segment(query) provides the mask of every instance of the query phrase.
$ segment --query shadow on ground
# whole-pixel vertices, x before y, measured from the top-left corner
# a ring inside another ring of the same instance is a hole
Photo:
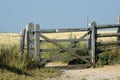
[[[15,67],[13,67],[6,65],[0,64],[0,68],[4,70],[5,70],[15,73],[19,75],[31,76],[33,75],[31,75],[25,71],[22,70]]]

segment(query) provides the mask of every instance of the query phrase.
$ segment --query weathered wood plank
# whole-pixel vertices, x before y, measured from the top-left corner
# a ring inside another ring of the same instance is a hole
[[[95,67],[96,62],[95,57],[96,59],[96,35],[97,33],[96,22],[92,22],[94,23],[91,23],[91,62],[93,63],[93,67]]]
[[[69,70],[70,69],[83,69],[88,68],[92,66],[92,65],[88,63],[86,64],[82,64],[72,65],[60,66],[44,66],[47,68],[52,68],[65,69]]]
[[[47,60],[45,61],[49,60],[47,61],[58,60],[68,60],[77,59],[79,58],[73,57],[63,57],[59,58],[60,57],[56,58],[42,58],[42,60]],[[92,57],[88,56],[80,56],[85,58],[87,59],[90,59]]]
[[[84,31],[88,31],[88,28],[67,28],[69,29],[65,28],[67,29],[41,29],[40,32],[43,33],[57,33],[70,32],[75,32]]]
[[[90,55],[91,45],[91,31],[88,31],[87,38],[87,48]]]
[[[24,51],[25,41],[25,35],[26,29],[22,29],[20,33],[20,55],[23,55]]]
[[[120,16],[118,16],[118,24],[120,24]],[[117,36],[117,41],[120,41],[120,36]],[[120,26],[117,31],[117,33],[119,33],[120,35]],[[119,45],[120,47],[120,44]]]
[[[52,41],[59,42],[74,42],[75,40],[75,42],[78,41],[80,40],[78,39],[57,39]],[[40,40],[40,42],[48,42],[45,40]],[[86,39],[80,39],[81,42],[82,41],[86,41]]]
[[[35,34],[31,33],[34,29],[34,24],[32,23],[28,23],[30,24],[26,25],[26,36],[27,50],[27,54],[29,58],[32,58],[34,54],[34,50],[30,50],[34,48],[34,43],[33,38],[34,40],[34,35]]]
[[[36,61],[37,64],[40,63],[40,56],[41,58],[40,51],[40,45],[39,36],[40,36],[39,32],[35,32],[34,33],[35,42],[34,40],[35,45],[34,43],[35,47],[35,54],[34,54]],[[37,31],[35,30],[40,30],[40,26],[37,24],[35,25],[34,26],[34,30]]]
[[[97,25],[97,29],[101,29],[110,28],[119,28],[120,26],[120,24],[110,24],[106,25]]]
[[[109,37],[120,36],[120,33],[111,33],[107,34],[97,34],[97,37]]]
[[[97,45],[98,46],[111,45],[115,45],[120,44],[120,41],[115,41],[111,42],[98,42]]]
[[[55,48],[57,49],[55,49],[51,48],[53,49],[40,49],[40,52],[50,52],[59,51],[63,51],[63,50]],[[86,50],[86,48],[68,48],[74,51]]]

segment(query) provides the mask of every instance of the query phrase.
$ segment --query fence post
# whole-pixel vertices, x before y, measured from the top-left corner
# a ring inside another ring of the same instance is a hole
[[[87,45],[88,53],[91,57],[91,53],[90,55],[91,51],[90,53],[91,47],[91,32],[90,25],[87,32]]]
[[[40,61],[40,35],[39,30],[40,32],[40,27],[37,23],[34,27],[34,33],[35,45],[35,56],[34,54],[36,62],[38,65]]]
[[[30,23],[26,25],[26,40],[27,50],[27,54],[28,58],[32,58],[34,53],[34,44],[33,40],[34,38],[34,34],[32,32],[34,29],[34,24],[32,23]]]
[[[120,24],[120,16],[118,16],[118,18],[116,19],[118,19],[117,23]],[[120,41],[120,36],[118,36],[117,39],[117,41]],[[120,28],[119,26],[117,33],[120,33]],[[119,45],[120,47],[120,44]]]
[[[23,55],[24,51],[25,38],[25,31],[27,30],[23,29],[22,29],[20,33],[20,56]]]
[[[96,37],[97,33],[96,22],[92,22],[91,25],[91,51],[90,49],[91,55],[91,62],[93,63],[93,67],[95,67],[96,63]]]

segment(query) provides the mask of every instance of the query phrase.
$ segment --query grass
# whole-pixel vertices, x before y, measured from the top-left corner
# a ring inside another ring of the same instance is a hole
[[[0,44],[0,80],[36,80],[40,79],[38,80],[43,80],[47,78],[53,78],[57,76],[60,76],[62,72],[61,70],[53,68],[47,69],[49,68],[41,68],[41,69],[34,66],[34,61],[30,60],[32,59],[27,59],[26,55],[25,57],[26,54],[22,55],[24,56],[19,56],[19,50],[18,45],[6,45],[2,44],[1,46]]]
[[[111,50],[107,51],[107,50],[104,52],[98,55],[100,56],[97,58],[97,65],[100,66],[107,65],[116,64],[120,64],[120,50],[118,46],[113,46],[112,45]],[[109,46],[104,46],[104,48],[107,48],[111,46]]]
[[[47,69],[43,68],[45,69],[38,69],[27,71],[26,70],[27,74],[19,74],[6,70],[0,69],[0,75],[1,73],[0,77],[0,80],[43,80],[52,78],[57,77],[59,77],[61,75],[61,71],[57,69]]]
[[[120,77],[118,77],[118,80],[120,80]]]

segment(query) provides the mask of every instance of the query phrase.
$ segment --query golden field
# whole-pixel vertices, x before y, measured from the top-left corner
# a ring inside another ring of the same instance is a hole
[[[68,32],[64,33],[48,33],[42,34],[50,38],[51,39],[69,39],[72,35],[73,39],[74,37],[79,38],[85,34],[87,32]],[[20,34],[18,33],[0,33],[0,44],[4,43],[5,44],[15,44],[13,43],[19,44],[20,38]],[[116,40],[116,37],[104,37],[102,38],[98,38],[98,40],[103,41],[112,41]],[[112,30],[110,31],[99,31],[97,32],[102,34],[105,33],[103,34],[112,33],[116,33],[115,29],[114,31]]]
[[[18,44],[20,39],[20,34],[18,33],[0,33],[0,44]]]

